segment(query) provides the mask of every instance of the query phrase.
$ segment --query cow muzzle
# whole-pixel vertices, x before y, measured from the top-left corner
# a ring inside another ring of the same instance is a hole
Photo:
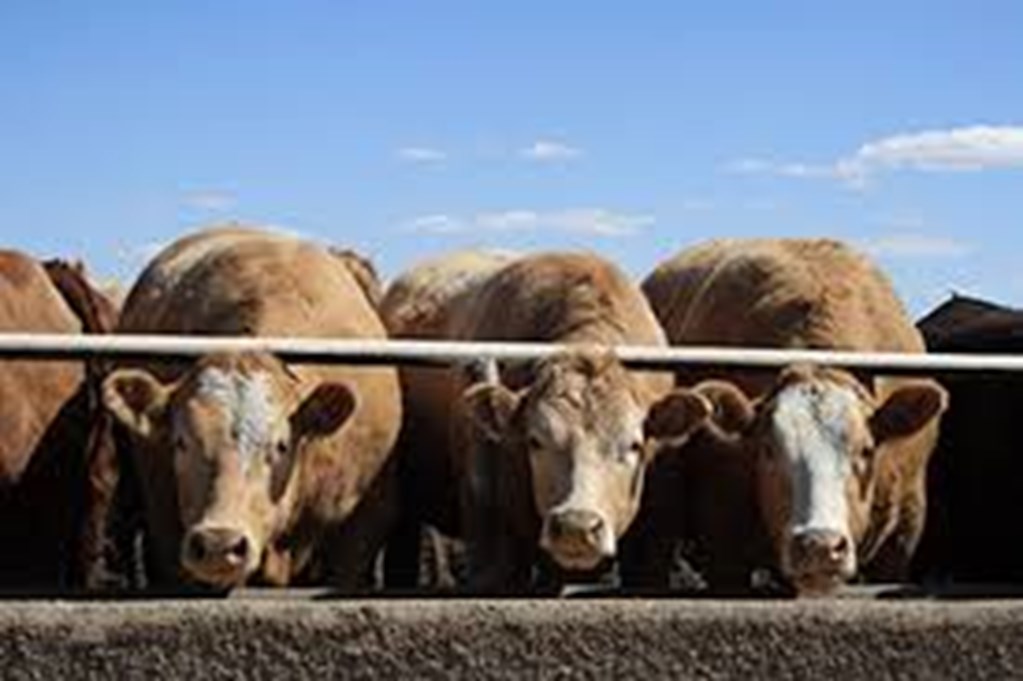
[[[787,573],[799,593],[808,595],[823,594],[833,591],[844,582],[854,576],[856,569],[855,548],[853,542],[845,533],[832,530],[816,529],[809,529],[793,534],[788,545]]]
[[[217,587],[233,587],[243,583],[257,563],[256,543],[243,531],[236,528],[221,526],[199,526],[188,532],[183,540],[181,559],[182,564],[188,574],[197,581]]]
[[[606,559],[615,557],[616,543],[613,530],[600,514],[587,510],[571,509],[551,512],[545,517],[541,537],[541,547],[563,568],[570,570],[592,570]]]

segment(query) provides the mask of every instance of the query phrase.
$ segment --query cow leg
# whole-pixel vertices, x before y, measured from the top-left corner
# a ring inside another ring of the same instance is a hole
[[[478,438],[469,440],[468,445],[472,472],[461,484],[459,497],[463,532],[465,536],[468,568],[467,585],[470,591],[476,593],[521,593],[529,590],[532,582],[532,572],[535,556],[535,541],[524,541],[519,533],[514,531],[514,518],[522,503],[528,503],[528,490],[507,488],[511,478],[517,479],[522,477],[509,475],[509,462],[499,445]]]
[[[880,583],[905,581],[908,577],[910,564],[914,550],[919,538],[920,531],[912,531],[898,530],[896,534],[890,537],[879,549],[869,564],[864,569],[864,574],[870,582]]]
[[[409,590],[419,586],[421,545],[423,534],[421,525],[418,520],[418,514],[411,511],[411,509],[403,508],[399,514],[398,520],[385,548],[383,569],[384,575],[384,587]]]
[[[363,592],[378,586],[377,561],[389,538],[393,536],[399,517],[398,487],[393,465],[387,465],[380,473],[350,516],[329,530],[325,541],[324,560],[324,578],[326,583],[343,592]]]
[[[658,537],[650,528],[636,527],[623,537],[621,544],[621,555],[619,565],[621,584],[624,589],[630,589],[664,591],[670,587],[671,582],[670,578],[674,552],[676,542],[666,537]]]
[[[886,538],[862,571],[870,582],[904,582],[909,576],[912,559],[923,533],[926,501],[921,484],[901,505],[899,519],[890,535]]]
[[[493,535],[486,539],[481,536],[469,541],[467,546],[468,560],[468,589],[471,593],[488,594],[513,593],[523,593],[529,591],[532,585],[533,550],[504,531],[497,536]]]
[[[519,540],[510,529],[501,509],[491,496],[479,494],[480,490],[463,489],[462,510],[463,525],[466,535],[467,573],[468,589],[474,593],[514,593],[528,590],[532,579],[533,547]]]

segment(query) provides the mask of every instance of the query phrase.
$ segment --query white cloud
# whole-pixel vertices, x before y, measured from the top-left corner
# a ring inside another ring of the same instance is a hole
[[[502,212],[478,214],[472,222],[479,229],[490,231],[523,231],[535,229],[543,222],[544,216],[534,211],[526,210],[511,210]]]
[[[579,149],[562,142],[551,140],[537,140],[531,145],[520,150],[520,156],[538,162],[557,162],[573,160],[581,156],[583,152]]]
[[[812,164],[793,162],[778,162],[760,158],[745,158],[725,165],[726,172],[745,174],[765,174],[798,179],[827,179],[839,181],[852,187],[861,187],[865,184],[867,177],[866,169],[860,163],[854,163],[844,159],[832,164]]]
[[[834,179],[854,188],[863,188],[871,176],[882,170],[949,171],[975,171],[1000,168],[1023,168],[1023,126],[970,126],[893,135],[865,143],[854,152],[831,163],[811,164],[796,162],[781,162],[760,158],[745,158],[726,164],[725,169],[730,172],[752,174],[771,174],[785,177]]]
[[[855,160],[868,166],[881,166],[893,168],[906,167],[922,170],[978,170],[990,168],[1023,168],[1023,127],[998,126],[974,126],[943,130],[937,130],[892,136],[864,144],[855,154]]]
[[[211,212],[225,212],[234,208],[237,202],[236,197],[229,193],[221,191],[201,191],[188,194],[184,197],[183,202],[186,207],[195,210]]]
[[[568,232],[606,236],[627,236],[636,234],[643,228],[654,223],[654,217],[647,215],[624,214],[600,208],[583,208],[555,213],[548,215],[548,221],[553,228]]]
[[[444,151],[435,148],[420,146],[410,146],[400,148],[395,152],[400,160],[411,163],[427,164],[438,163],[447,159],[447,155]]]
[[[461,232],[465,230],[467,226],[458,220],[448,215],[442,214],[432,214],[415,218],[409,221],[405,225],[405,230],[410,231],[423,233],[444,234],[448,234]]]
[[[968,254],[974,250],[973,245],[948,237],[908,232],[880,236],[861,241],[860,246],[868,253],[876,257],[903,258],[951,258],[960,257]]]
[[[410,231],[438,234],[447,234],[473,232],[524,232],[545,230],[610,237],[620,237],[633,235],[655,222],[653,216],[622,213],[602,208],[588,207],[555,211],[513,210],[483,213],[465,219],[444,214],[427,215],[416,218],[406,223],[404,227]]]

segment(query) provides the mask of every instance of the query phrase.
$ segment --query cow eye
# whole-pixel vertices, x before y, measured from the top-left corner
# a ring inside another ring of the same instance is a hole
[[[640,440],[631,441],[625,448],[621,449],[618,458],[619,462],[629,466],[636,466],[642,460],[643,450],[643,442]]]
[[[534,451],[538,450],[542,448],[542,443],[539,437],[535,435],[530,435],[527,439],[527,446],[529,450]]]
[[[275,447],[275,451],[278,456],[283,456],[287,454],[289,449],[288,443],[285,439],[281,439],[276,442]]]
[[[174,450],[179,452],[185,450],[185,440],[183,436],[179,435],[174,437],[173,446]]]

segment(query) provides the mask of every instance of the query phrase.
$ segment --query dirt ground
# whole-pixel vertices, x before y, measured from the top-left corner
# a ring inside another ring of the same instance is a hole
[[[0,676],[6,679],[109,678],[127,679],[350,678],[771,678],[775,679],[1010,678],[1023,676],[1023,600],[883,600],[864,598],[780,602],[748,601],[580,599],[560,600],[343,600],[275,595],[221,600],[60,601],[12,600],[0,602]]]

